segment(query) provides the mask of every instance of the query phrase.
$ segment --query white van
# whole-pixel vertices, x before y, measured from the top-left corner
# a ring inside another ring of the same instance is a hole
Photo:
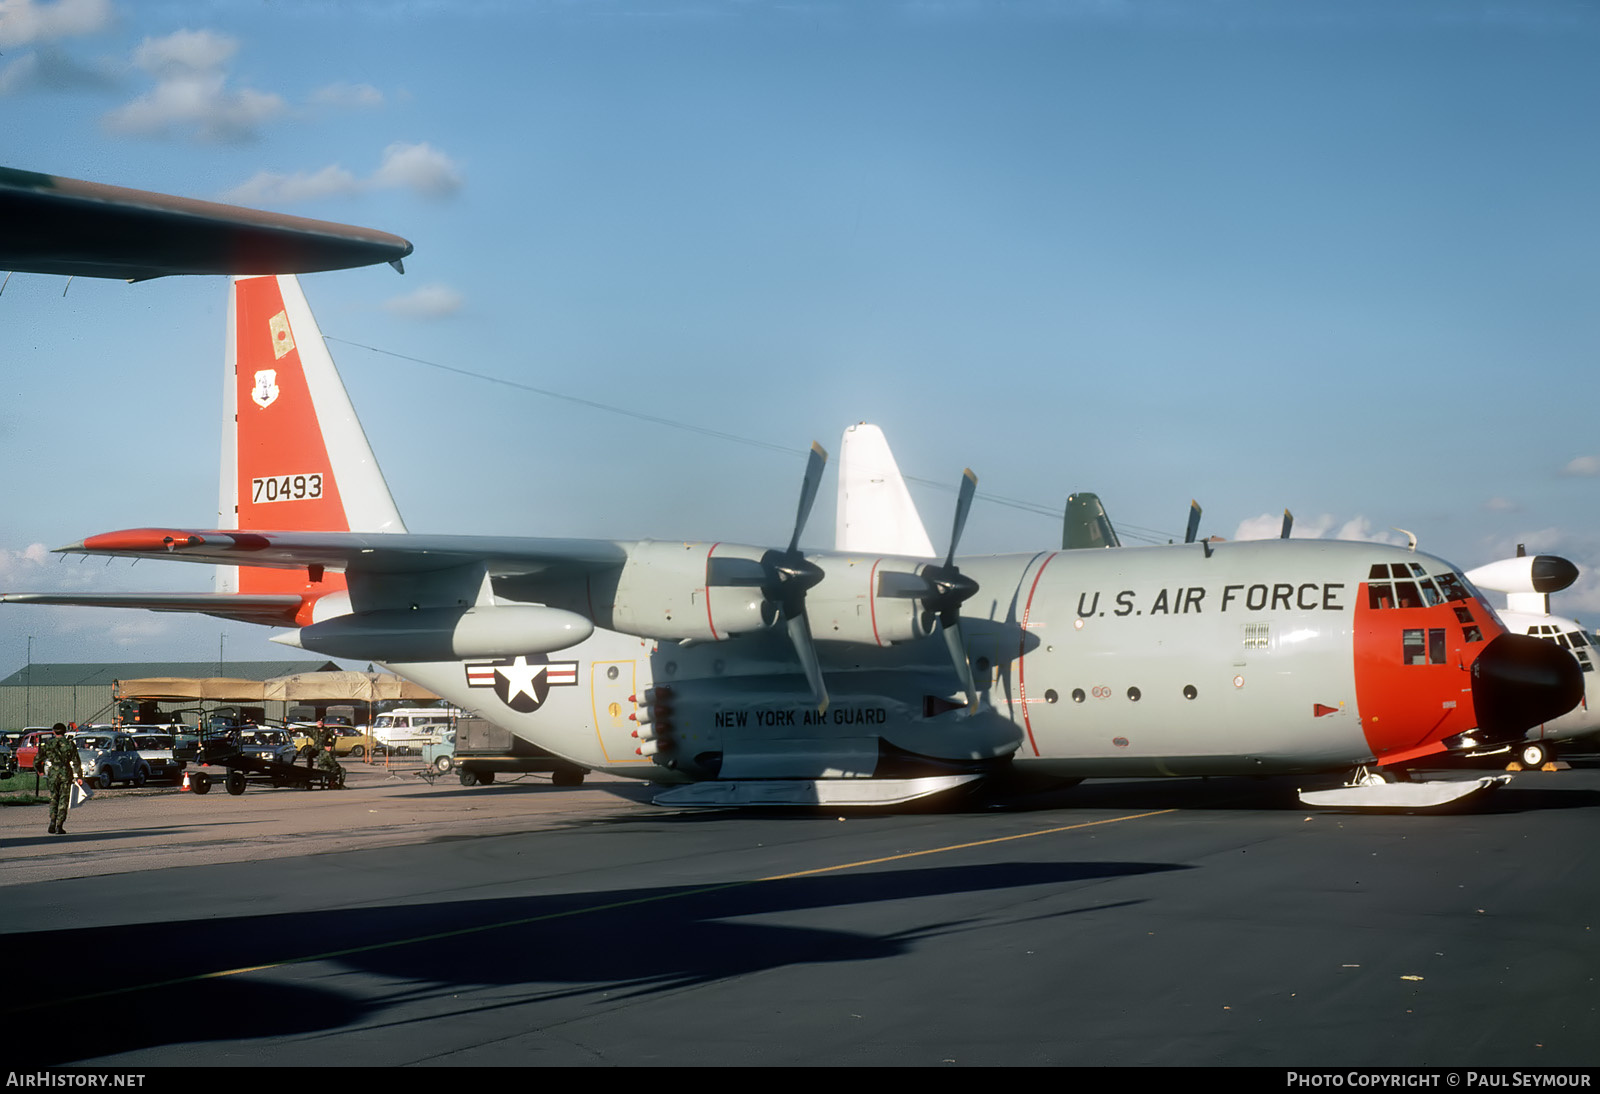
[[[375,752],[391,750],[398,755],[419,753],[424,746],[438,741],[444,733],[451,729],[463,712],[455,708],[401,708],[376,716],[370,731],[376,742]]]

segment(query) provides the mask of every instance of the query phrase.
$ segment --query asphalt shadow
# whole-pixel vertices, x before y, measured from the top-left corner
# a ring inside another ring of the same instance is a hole
[[[376,1020],[389,1005],[421,994],[488,985],[528,987],[514,1003],[597,990],[649,994],[800,963],[853,963],[897,956],[927,938],[976,926],[960,919],[918,922],[913,910],[895,920],[915,924],[887,934],[748,920],[765,914],[840,908],[973,892],[1020,891],[1028,888],[1189,869],[1161,862],[1028,862],[863,871],[705,886],[671,886],[365,908],[174,922],[14,934],[8,937],[12,983],[37,985],[34,994],[4,1009],[6,1025],[30,1033],[14,1043],[18,1065],[61,1064],[165,1045],[295,1035]],[[401,982],[390,996],[360,998],[331,987],[286,982],[281,969],[311,962]],[[149,958],[162,954],[170,974],[151,976]],[[98,1014],[89,1036],[77,1016]],[[656,941],[649,945],[623,944],[643,933]],[[74,954],[70,971],[63,971],[62,954]],[[1089,904],[1056,915],[1094,910]]]

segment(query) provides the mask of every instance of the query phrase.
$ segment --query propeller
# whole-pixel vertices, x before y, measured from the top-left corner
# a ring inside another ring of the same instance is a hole
[[[1292,513],[1286,508],[1284,511],[1280,538],[1285,539],[1291,538],[1290,537],[1294,519]]]
[[[1202,513],[1202,509],[1197,500],[1192,499],[1184,542],[1188,544],[1195,542]]]
[[[976,490],[976,475],[967,468],[960,486],[949,548],[943,564],[926,566],[916,573],[886,572],[880,575],[878,593],[882,596],[920,599],[925,614],[938,617],[950,657],[968,701],[967,710],[968,717],[976,712],[978,701],[975,682],[960,626],[960,606],[979,590],[977,582],[959,572],[954,560]]]
[[[819,713],[827,709],[829,699],[806,612],[805,594],[823,579],[825,573],[820,567],[806,559],[799,548],[799,542],[816,497],[828,453],[815,441],[812,446],[802,486],[793,533],[786,549],[766,551],[758,562],[741,558],[711,559],[708,568],[708,585],[759,586],[767,610],[776,611],[795,649],[818,704]]]

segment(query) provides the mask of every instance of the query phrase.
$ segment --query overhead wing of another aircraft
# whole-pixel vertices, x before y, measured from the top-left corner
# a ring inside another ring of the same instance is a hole
[[[389,263],[403,272],[401,260],[413,250],[410,241],[377,230],[0,167],[0,270],[138,281],[171,275],[303,273]]]

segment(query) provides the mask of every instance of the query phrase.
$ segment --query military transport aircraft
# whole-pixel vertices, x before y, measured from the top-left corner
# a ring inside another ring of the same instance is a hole
[[[800,549],[826,456],[813,445],[787,545],[421,535],[406,531],[296,280],[283,275],[234,281],[225,379],[231,428],[224,442],[222,503],[216,528],[141,528],[93,535],[61,551],[226,566],[220,592],[206,594],[4,595],[7,602],[95,604],[197,612],[291,628],[274,639],[331,656],[378,661],[580,766],[681,785],[656,797],[671,804],[888,804],[950,789],[1014,767],[1067,777],[1363,771],[1508,739],[1576,704],[1581,686],[1573,659],[1547,643],[1510,634],[1455,568],[1436,557],[1369,542],[1277,541],[958,557],[977,478],[965,472],[943,558]]]
[[[297,273],[341,269],[386,262],[403,272],[401,260],[412,252],[412,244],[401,237],[370,229],[0,167],[0,270],[135,280],[186,274]]]

